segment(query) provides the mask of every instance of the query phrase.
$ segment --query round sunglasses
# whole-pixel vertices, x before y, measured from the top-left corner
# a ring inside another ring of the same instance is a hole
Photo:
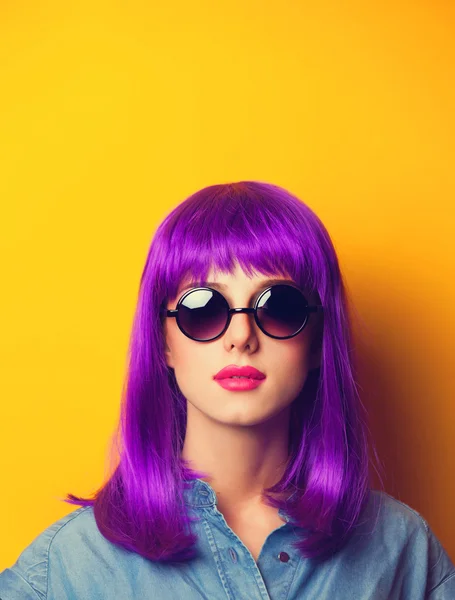
[[[255,301],[253,308],[230,308],[227,299],[218,291],[209,287],[201,287],[193,288],[186,292],[180,297],[175,310],[163,308],[160,313],[165,317],[173,317],[177,319],[177,325],[184,335],[195,341],[206,342],[214,340],[223,335],[229,326],[233,314],[242,313],[253,314],[256,324],[265,335],[277,339],[289,339],[299,334],[305,327],[309,320],[310,313],[322,312],[324,306],[320,305],[310,306],[302,291],[298,288],[288,284],[275,284],[262,291]]]

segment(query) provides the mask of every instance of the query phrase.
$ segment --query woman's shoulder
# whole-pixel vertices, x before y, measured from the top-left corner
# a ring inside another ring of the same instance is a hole
[[[449,592],[455,594],[455,567],[447,552],[425,518],[417,510],[382,490],[371,490],[368,501],[362,512],[354,534],[346,547],[344,559],[355,560],[357,564],[374,565],[390,573],[394,573],[400,567],[402,577],[404,573],[412,573],[414,578],[422,577],[425,582],[426,592],[432,598],[447,598]],[[438,593],[445,594],[438,597]]]
[[[415,509],[401,500],[382,490],[376,490],[372,489],[370,492],[368,502],[364,509],[363,516],[370,520],[374,521],[375,527],[387,529],[392,528],[395,532],[400,531],[408,534],[420,530],[429,530],[428,523],[420,513]]]
[[[124,552],[121,548],[110,543],[100,532],[97,526],[92,506],[85,506],[74,510],[53,523],[36,536],[31,542],[21,553],[14,564],[0,573],[0,598],[20,598],[26,600],[30,598],[46,598],[50,565],[54,574],[58,572],[76,572],[82,569],[87,575],[87,569],[96,569],[96,562],[92,562],[95,554],[98,559],[109,554]]]
[[[84,506],[72,511],[54,522],[37,535],[27,547],[22,552],[18,560],[24,557],[28,554],[32,554],[37,563],[47,561],[49,553],[60,546],[67,546],[68,544],[73,548],[84,545],[91,540],[105,539],[101,535],[97,527],[92,506]]]
[[[368,536],[380,542],[385,539],[396,544],[397,549],[403,545],[409,545],[411,538],[413,545],[426,545],[436,537],[424,516],[415,509],[403,501],[382,490],[370,490],[369,498],[360,516],[355,532],[360,536]]]

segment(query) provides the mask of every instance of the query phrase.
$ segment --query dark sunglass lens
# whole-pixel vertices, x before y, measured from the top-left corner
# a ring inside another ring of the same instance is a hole
[[[262,296],[258,306],[258,318],[265,331],[274,336],[279,337],[287,337],[297,332],[304,324],[308,318],[307,303],[306,299],[298,289],[288,285],[275,285]]]
[[[180,325],[184,331],[194,339],[204,341],[217,337],[222,331],[226,325],[228,312],[229,307],[222,295],[212,290],[199,289],[192,291],[185,297],[179,308],[178,319]]]

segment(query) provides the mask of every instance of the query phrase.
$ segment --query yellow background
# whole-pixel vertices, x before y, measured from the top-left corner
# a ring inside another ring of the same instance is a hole
[[[2,474],[0,568],[6,568],[43,529],[75,508],[58,500],[68,492],[90,494],[103,480],[108,443],[117,420],[127,347],[141,272],[154,230],[168,212],[191,193],[210,184],[254,178],[284,186],[310,205],[324,222],[334,242],[356,314],[356,336],[361,355],[363,396],[372,416],[372,428],[387,475],[386,490],[421,512],[455,561],[454,356],[455,247],[454,228],[454,5],[449,1],[321,2],[273,1],[75,2],[19,0],[0,4],[0,93],[1,303],[1,407],[0,466]]]

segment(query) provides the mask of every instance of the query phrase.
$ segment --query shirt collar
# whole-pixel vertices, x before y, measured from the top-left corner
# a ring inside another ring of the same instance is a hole
[[[201,479],[197,478],[192,480],[184,480],[183,498],[186,505],[195,508],[204,508],[216,505],[216,494],[215,492],[209,483]],[[288,523],[290,518],[285,510],[279,508],[278,515]],[[290,501],[298,491],[296,490],[289,495],[287,500]]]

